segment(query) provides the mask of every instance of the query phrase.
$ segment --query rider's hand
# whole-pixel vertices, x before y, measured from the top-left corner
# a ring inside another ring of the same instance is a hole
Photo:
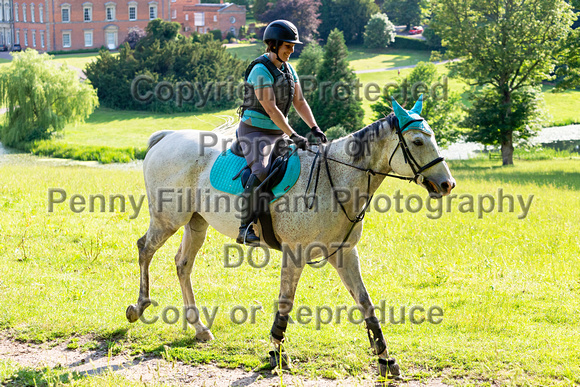
[[[299,149],[306,150],[308,147],[309,146],[308,141],[305,137],[301,136],[296,133],[295,133],[291,135],[290,138],[296,145]]]
[[[322,143],[326,143],[328,141],[327,138],[320,128],[317,126],[315,126],[311,128],[311,136]]]

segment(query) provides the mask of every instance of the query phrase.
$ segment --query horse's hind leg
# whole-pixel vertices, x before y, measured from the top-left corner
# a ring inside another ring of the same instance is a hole
[[[379,371],[384,378],[389,371],[394,378],[400,378],[399,367],[394,359],[387,360],[388,356],[388,351],[379,321],[375,315],[374,307],[363,281],[360,269],[358,252],[355,246],[353,249],[345,253],[341,258],[336,256],[329,258],[329,261],[337,271],[343,283],[353,298],[364,314],[367,331],[371,346],[379,357]]]
[[[139,250],[140,284],[139,296],[137,304],[129,305],[126,311],[126,316],[129,322],[135,322],[140,318],[146,308],[151,304],[149,292],[149,266],[154,254],[178,229],[163,227],[163,223],[155,221],[155,218],[151,218],[150,226],[145,235],[138,240],[137,245]]]
[[[195,327],[196,331],[196,339],[204,341],[213,340],[213,336],[210,330],[201,322],[199,310],[197,309],[191,282],[191,274],[196,255],[199,250],[205,241],[208,224],[199,214],[194,213],[190,221],[184,228],[184,233],[180,247],[175,259],[177,274],[181,287],[187,321]]]

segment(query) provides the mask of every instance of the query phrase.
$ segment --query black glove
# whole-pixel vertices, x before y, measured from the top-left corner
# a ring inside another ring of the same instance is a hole
[[[306,150],[308,147],[309,146],[308,141],[306,138],[295,133],[290,136],[290,139],[295,143],[298,148],[302,150]]]
[[[320,128],[317,126],[315,126],[311,128],[311,135],[314,139],[318,140],[322,143],[324,143],[328,142],[327,138]]]

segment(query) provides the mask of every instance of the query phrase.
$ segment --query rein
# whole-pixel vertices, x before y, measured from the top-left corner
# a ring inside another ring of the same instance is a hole
[[[408,163],[415,177],[410,177],[376,171],[369,168],[363,168],[329,157],[328,155],[332,142],[325,146],[320,145],[316,152],[310,149],[306,149],[311,153],[315,153],[315,157],[311,168],[305,193],[307,194],[311,183],[315,165],[317,165],[316,179],[313,194],[315,200],[317,190],[320,172],[320,165],[323,159],[331,189],[335,199],[339,204],[345,216],[352,224],[345,237],[338,248],[331,254],[317,261],[307,261],[306,264],[313,265],[323,262],[341,250],[357,224],[363,220],[369,205],[374,195],[370,195],[370,185],[372,176],[379,175],[387,177],[391,177],[416,183],[422,172],[435,165],[444,161],[444,157],[439,157],[421,167],[412,155],[404,138],[402,133],[409,125],[415,122],[420,122],[425,120],[421,118],[412,120],[408,122],[401,128],[397,128],[398,142],[389,160],[389,166],[397,150],[400,146],[406,163]],[[359,213],[352,219],[348,214],[342,202],[339,200],[331,174],[328,161],[330,160],[338,163],[367,173],[367,185],[366,202]],[[308,209],[313,209],[314,199],[309,205],[305,199]],[[323,147],[323,154],[320,156],[321,147]]]

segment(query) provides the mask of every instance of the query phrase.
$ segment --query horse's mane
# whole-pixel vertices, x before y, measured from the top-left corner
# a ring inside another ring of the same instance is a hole
[[[371,143],[377,139],[382,138],[386,133],[381,130],[384,121],[386,121],[390,128],[396,128],[398,125],[398,120],[393,112],[389,114],[389,115],[376,121],[352,134],[359,144],[358,149],[360,150],[357,154],[353,156],[353,162],[360,162],[369,152]]]

